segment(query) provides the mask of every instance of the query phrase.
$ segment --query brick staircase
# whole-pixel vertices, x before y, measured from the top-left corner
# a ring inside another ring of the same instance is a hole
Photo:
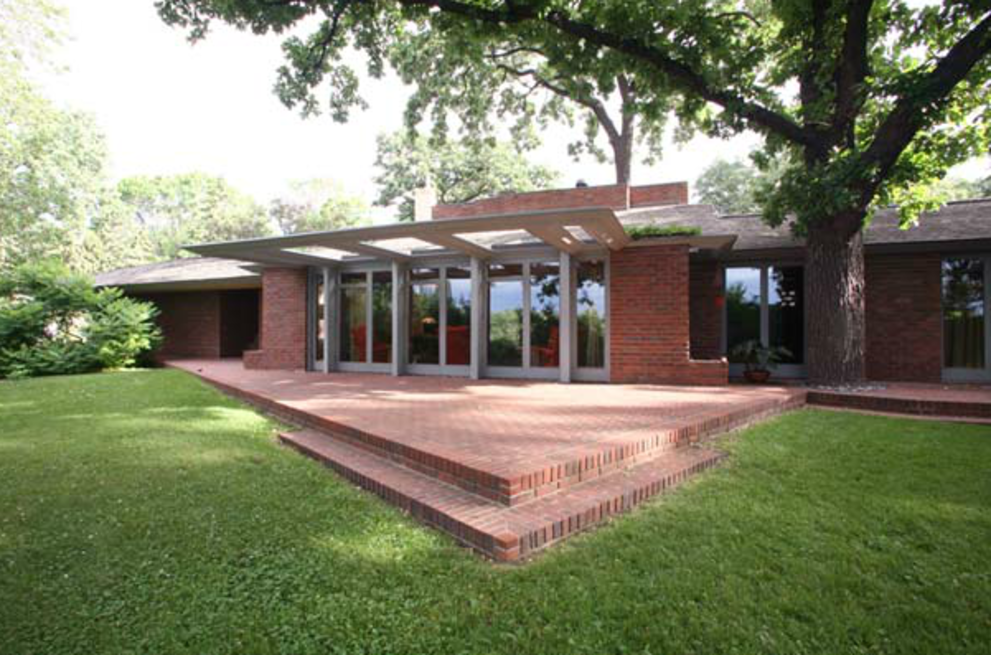
[[[702,439],[756,422],[804,404],[804,393],[783,400],[760,403],[660,433],[652,437],[589,452],[586,456],[555,464],[535,463],[526,473],[485,471],[395,442],[390,442],[302,412],[277,412],[308,428],[280,434],[280,441],[325,464],[356,485],[374,493],[422,521],[454,536],[459,542],[499,561],[514,561],[630,509],[717,464],[724,457],[719,451],[699,445]]]

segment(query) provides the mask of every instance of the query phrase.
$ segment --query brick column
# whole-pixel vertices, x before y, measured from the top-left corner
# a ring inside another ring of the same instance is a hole
[[[259,350],[246,352],[244,356],[244,368],[269,369],[304,369],[306,364],[307,273],[305,269],[265,268],[262,275],[261,321],[261,346]]]
[[[637,382],[679,384],[725,384],[728,378],[728,366],[723,360],[695,361],[690,358],[689,250],[687,245],[660,245],[644,247],[633,246],[612,254],[610,264],[610,377],[613,382]]]

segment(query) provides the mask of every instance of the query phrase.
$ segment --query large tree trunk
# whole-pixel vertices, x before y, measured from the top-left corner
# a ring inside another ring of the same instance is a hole
[[[807,243],[805,284],[808,341],[807,346],[808,379],[810,383],[820,385],[846,385],[862,383],[865,378],[865,308],[864,301],[865,277],[862,224],[863,213],[851,212],[809,227]]]
[[[628,133],[622,135],[613,145],[616,178],[615,184],[629,184],[631,179],[633,135]]]

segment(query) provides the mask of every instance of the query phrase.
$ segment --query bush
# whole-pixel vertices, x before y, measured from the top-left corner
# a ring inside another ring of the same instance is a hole
[[[643,224],[645,225],[633,225],[626,228],[627,234],[634,240],[638,240],[650,238],[689,236],[696,236],[701,235],[702,229],[696,226],[684,226],[675,224],[663,225]]]
[[[71,273],[58,263],[47,262],[22,266],[0,281],[0,378],[16,378],[46,375],[82,373],[134,365],[143,354],[152,351],[160,342],[160,333],[154,322],[157,312],[152,304],[127,298],[117,289],[95,290],[87,277]]]

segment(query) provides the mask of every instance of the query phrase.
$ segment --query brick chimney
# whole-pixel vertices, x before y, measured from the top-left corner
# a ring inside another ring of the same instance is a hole
[[[514,213],[543,210],[591,207],[607,207],[618,211],[632,208],[688,204],[688,182],[669,183],[640,186],[616,185],[591,186],[520,193],[510,193],[466,203],[442,204],[433,207],[432,216],[433,220]]]

